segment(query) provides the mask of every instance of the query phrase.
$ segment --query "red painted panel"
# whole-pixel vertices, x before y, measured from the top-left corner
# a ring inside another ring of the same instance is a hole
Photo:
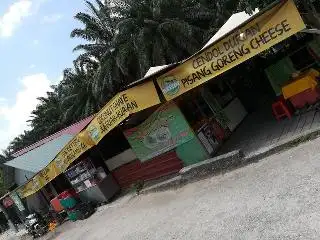
[[[151,160],[144,162],[143,163],[137,160],[130,163],[124,165],[116,169],[112,172],[114,177],[122,188],[128,187],[140,180],[150,180],[154,179],[174,173],[178,172],[183,166],[183,162],[179,159],[175,152],[168,152],[170,153],[163,154]]]

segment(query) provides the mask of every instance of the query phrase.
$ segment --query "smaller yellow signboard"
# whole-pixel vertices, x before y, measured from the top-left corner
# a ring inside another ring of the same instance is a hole
[[[70,141],[56,157],[54,161],[55,167],[55,168],[59,170],[57,171],[64,172],[71,163],[78,158],[85,152],[90,148],[93,147],[82,142],[78,135]]]
[[[130,115],[130,114],[135,113],[156,105],[160,104],[160,100],[155,87],[153,81],[140,85],[119,93],[107,103],[105,107],[99,112],[86,129],[95,144],[96,144],[108,133],[118,125]]]
[[[46,185],[55,178],[65,171],[71,163],[81,156],[81,155],[93,146],[85,143],[78,135],[72,139],[62,150],[55,158],[55,159],[48,164],[48,166],[43,169],[38,173],[30,180],[27,183],[17,190],[17,192],[22,199],[33,194],[38,191]]]

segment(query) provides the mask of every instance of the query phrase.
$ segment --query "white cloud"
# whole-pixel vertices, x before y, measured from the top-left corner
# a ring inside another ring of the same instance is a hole
[[[33,69],[37,66],[35,64],[31,64],[29,67],[31,69]]]
[[[20,0],[9,6],[9,7],[5,13],[1,16],[0,17],[0,37],[11,37],[19,24],[22,22],[23,18],[27,17],[31,14],[31,10],[32,2],[29,0]]]
[[[47,92],[50,91],[50,87],[51,83],[46,74],[40,73],[23,77],[21,81],[23,87],[17,94],[14,104],[10,105],[5,101],[0,102],[0,117],[1,121],[0,132],[0,149],[5,149],[9,143],[12,139],[20,134],[25,130],[30,129],[26,121],[30,118],[30,114],[35,108],[39,102],[37,99],[39,97],[45,97]]]
[[[53,15],[48,15],[43,17],[42,22],[43,23],[54,23],[58,21],[62,18],[62,15],[58,14],[51,14]]]

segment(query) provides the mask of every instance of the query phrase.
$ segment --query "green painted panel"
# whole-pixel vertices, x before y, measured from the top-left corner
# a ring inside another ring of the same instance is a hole
[[[176,152],[178,156],[183,162],[185,166],[188,166],[200,162],[209,158],[209,155],[201,143],[195,135],[192,140],[177,147]]]
[[[288,56],[265,69],[265,72],[275,92],[278,96],[282,94],[282,87],[290,78],[292,74],[292,73],[296,72],[296,69],[295,69],[291,60]]]
[[[153,158],[171,150],[190,141],[195,137],[193,132],[181,111],[174,103],[167,103],[158,108],[148,119],[137,127],[124,131],[124,134],[136,155],[142,162]]]

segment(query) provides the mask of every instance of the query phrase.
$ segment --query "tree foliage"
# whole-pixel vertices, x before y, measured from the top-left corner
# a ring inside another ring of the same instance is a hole
[[[75,15],[75,20],[82,24],[82,27],[74,29],[71,33],[71,38],[79,38],[83,40],[82,44],[75,46],[74,51],[80,54],[74,61],[73,67],[64,70],[62,81],[48,92],[46,97],[39,98],[39,104],[32,112],[29,122],[31,130],[26,131],[12,140],[7,149],[0,157],[1,162],[11,159],[12,153],[45,137],[71,124],[96,112],[117,92],[129,83],[143,77],[147,70],[152,66],[168,64],[179,61],[191,55],[201,48],[204,44],[223,24],[233,13],[240,11],[252,12],[256,8],[263,8],[274,0],[140,0],[92,0],[84,2],[87,8],[87,12],[80,12]],[[297,0],[297,3],[302,10],[308,12],[312,24],[316,26],[319,15],[313,6],[319,4],[319,0]]]

